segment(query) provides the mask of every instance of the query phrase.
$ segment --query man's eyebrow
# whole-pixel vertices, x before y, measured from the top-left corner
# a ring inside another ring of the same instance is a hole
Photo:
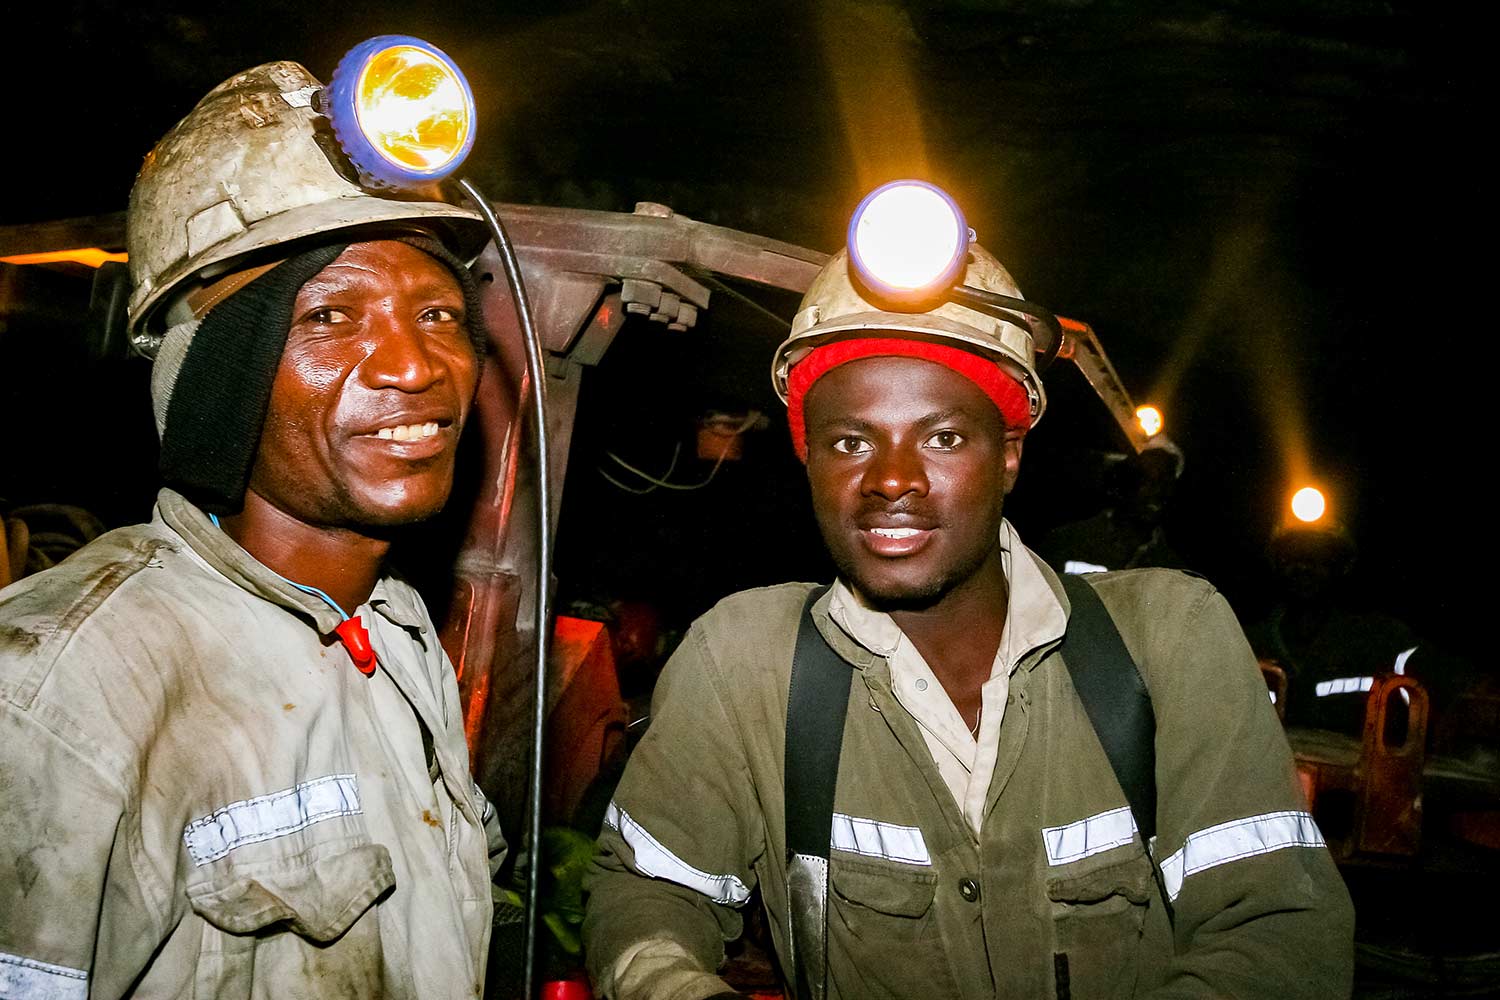
[[[352,291],[363,286],[369,281],[383,276],[381,271],[361,265],[335,264],[309,279],[302,287],[316,292],[339,293]],[[446,278],[437,274],[417,278],[408,289],[411,294],[424,297],[451,294],[462,297],[463,293],[462,285],[456,277]],[[354,273],[343,275],[327,273],[336,267]]]
[[[919,426],[930,426],[951,420],[957,417],[966,417],[972,419],[976,416],[968,407],[959,405],[929,414],[916,421]]]
[[[816,421],[808,421],[809,430],[824,432],[831,430],[837,430],[868,435],[877,432],[878,426],[857,416],[836,414]],[[916,427],[925,428],[960,417],[971,419],[978,419],[973,410],[963,405],[958,405],[924,415],[915,421]]]
[[[457,276],[450,274],[438,274],[434,273],[419,278],[412,284],[412,290],[417,294],[454,293],[463,296],[463,286]]]
[[[809,421],[808,426],[810,430],[825,431],[835,429],[859,433],[869,434],[876,430],[875,425],[860,418],[850,415],[841,415],[837,414],[814,421]]]

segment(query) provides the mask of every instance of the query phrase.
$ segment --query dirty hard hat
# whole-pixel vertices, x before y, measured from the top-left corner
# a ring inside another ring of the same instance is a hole
[[[435,233],[460,256],[470,256],[485,240],[483,221],[474,211],[436,200],[373,193],[359,186],[326,121],[314,107],[322,84],[296,62],[273,62],[239,73],[212,90],[149,154],[131,190],[126,239],[133,290],[129,303],[129,330],[133,345],[142,353],[154,356],[166,328],[192,319],[216,293],[214,286],[238,273],[297,254],[310,242],[328,242],[331,234],[351,231],[345,242],[354,242],[360,227],[414,224]],[[191,308],[185,303],[197,292],[199,301]]]
[[[1021,324],[950,301],[941,301],[925,311],[898,311],[873,302],[851,277],[847,249],[834,254],[811,284],[793,320],[790,336],[777,348],[772,365],[773,387],[787,404],[793,439],[799,455],[805,455],[805,431],[801,410],[802,397],[812,380],[792,377],[799,364],[820,375],[838,363],[879,354],[899,354],[920,357],[947,365],[974,381],[997,405],[1010,425],[1030,428],[1046,409],[1045,393],[1036,366],[1032,333]],[[1018,287],[999,261],[975,243],[970,247],[963,283],[982,290],[1020,299]]]

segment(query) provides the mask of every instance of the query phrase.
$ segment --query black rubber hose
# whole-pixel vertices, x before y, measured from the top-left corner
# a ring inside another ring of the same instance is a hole
[[[1052,312],[1039,304],[1022,299],[966,285],[954,286],[950,294],[953,301],[1016,324],[1015,312],[1038,321],[1052,334],[1036,363],[1037,372],[1045,372],[1056,358],[1062,344],[1063,334],[1060,323]],[[1034,334],[1034,329],[1030,323],[1023,321],[1017,323]]]
[[[528,873],[524,942],[524,998],[531,1000],[537,996],[536,963],[539,899],[542,868],[542,818],[543,750],[546,710],[545,694],[550,632],[550,574],[552,541],[550,532],[551,488],[549,445],[546,420],[545,377],[540,341],[513,245],[492,205],[469,179],[457,182],[487,223],[501,259],[521,327],[531,381],[532,427],[537,456],[538,510],[538,545],[535,632],[535,685],[533,721]]]

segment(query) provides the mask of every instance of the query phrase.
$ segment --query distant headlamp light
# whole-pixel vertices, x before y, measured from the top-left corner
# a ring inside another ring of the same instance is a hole
[[[947,291],[965,270],[971,234],[960,208],[952,198],[932,184],[916,180],[899,180],[880,186],[862,200],[850,220],[847,239],[850,267],[859,281],[885,304],[923,306]]]
[[[334,133],[365,184],[377,188],[410,188],[440,181],[458,169],[474,143],[476,114],[472,91],[457,65],[435,46],[410,36],[386,35],[367,40],[350,50],[338,65],[323,96],[323,110],[332,123]]]
[[[1314,487],[1309,486],[1298,490],[1293,496],[1291,502],[1291,509],[1294,516],[1301,522],[1310,524],[1319,521],[1325,513],[1327,507],[1326,500],[1321,491]]]

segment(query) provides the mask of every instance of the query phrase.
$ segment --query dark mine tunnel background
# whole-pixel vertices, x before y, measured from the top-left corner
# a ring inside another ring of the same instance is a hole
[[[319,7],[276,0],[251,6],[145,3],[41,4],[8,10],[8,122],[0,226],[119,211],[145,151],[212,86],[235,71],[272,58],[297,59],[326,81],[342,50],[374,33],[415,33],[445,48],[471,76],[481,115],[472,173],[496,200],[629,211],[636,201],[662,202],[691,217],[831,251],[839,245],[848,211],[870,184],[919,169],[957,194],[982,242],[1008,264],[1028,296],[1094,325],[1131,392],[1161,404],[1188,463],[1167,529],[1178,549],[1251,617],[1269,601],[1265,548],[1299,460],[1326,485],[1361,550],[1355,580],[1363,602],[1407,619],[1425,636],[1482,661],[1482,572],[1491,559],[1481,473],[1493,452],[1479,401],[1489,397],[1487,245],[1478,22],[1459,5],[1361,2],[1177,3],[945,0],[921,3],[460,2]],[[698,328],[683,334],[633,322],[585,384],[563,509],[557,571],[565,597],[651,599],[678,625],[732,588],[828,574],[766,369],[781,332],[770,318],[721,293]],[[142,363],[86,366],[73,343],[88,289],[81,276],[32,268],[11,280],[10,296],[34,304],[0,330],[11,445],[0,486],[4,502],[79,502],[116,524],[148,516],[155,462]],[[1025,538],[1097,509],[1102,497],[1080,472],[1090,451],[1120,447],[1082,381],[1061,369],[1049,377],[1053,409],[1031,439],[1012,514]],[[659,473],[683,444],[675,480],[697,481],[711,466],[693,457],[693,418],[712,409],[770,413],[770,428],[746,435],[744,455],[697,492],[622,493],[598,474],[614,455]],[[786,317],[795,302],[782,294],[739,288]]]

